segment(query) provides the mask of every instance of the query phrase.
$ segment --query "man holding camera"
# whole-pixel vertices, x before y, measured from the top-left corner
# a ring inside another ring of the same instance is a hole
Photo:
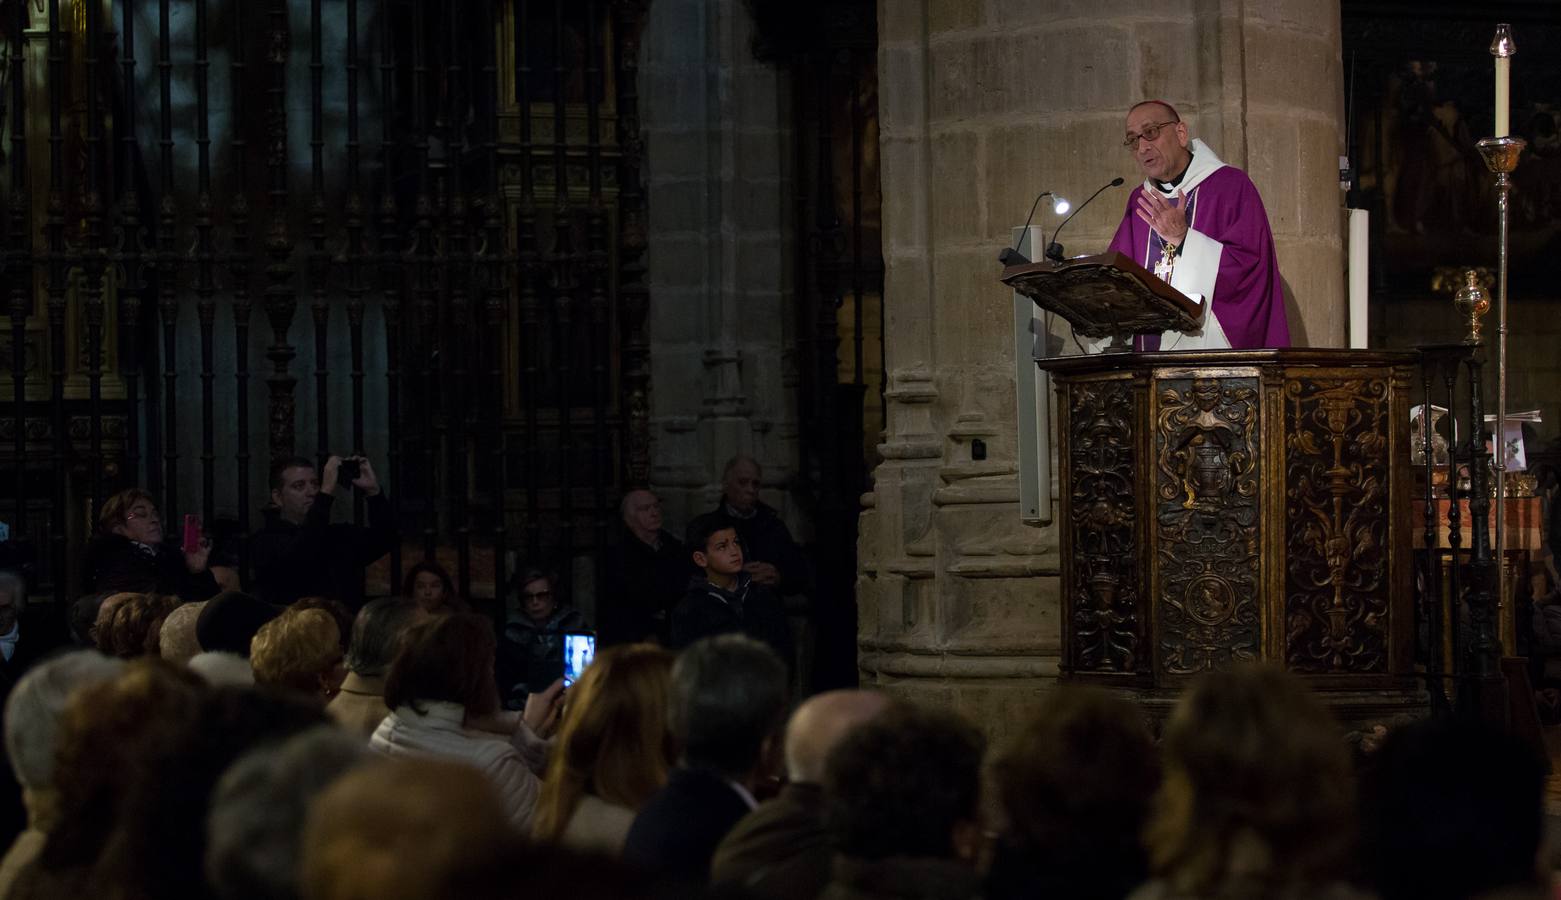
[[[312,461],[298,456],[282,460],[272,466],[272,499],[276,509],[264,528],[251,538],[255,592],[263,599],[276,605],[290,604],[301,597],[322,596],[337,600],[354,613],[364,604],[363,583],[365,568],[389,552],[399,537],[388,501],[382,493],[373,468],[366,458],[358,456],[344,458],[332,455],[318,474]],[[334,503],[346,484],[364,496],[368,526],[330,522]]]

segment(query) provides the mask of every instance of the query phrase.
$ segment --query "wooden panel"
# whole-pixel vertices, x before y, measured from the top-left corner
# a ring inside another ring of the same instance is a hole
[[[1389,664],[1389,598],[1392,581],[1389,535],[1389,374],[1383,370],[1320,375],[1307,370],[1293,373],[1285,383],[1286,584],[1284,602],[1284,650],[1287,667],[1309,674],[1387,673]]]
[[[1156,671],[1163,681],[1259,658],[1261,649],[1261,523],[1260,490],[1264,474],[1260,449],[1258,380],[1254,372],[1247,377],[1175,377],[1156,380],[1153,425],[1155,463],[1153,541],[1155,555],[1154,612]]]

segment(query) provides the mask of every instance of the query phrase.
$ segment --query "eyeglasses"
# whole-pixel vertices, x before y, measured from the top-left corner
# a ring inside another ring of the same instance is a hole
[[[1145,126],[1139,134],[1128,133],[1123,143],[1123,147],[1130,152],[1135,152],[1141,138],[1152,142],[1157,139],[1162,129],[1168,126],[1179,124],[1176,122],[1161,122]]]
[[[139,507],[135,507],[125,513],[124,517],[127,522],[136,519],[153,518],[157,518],[157,512],[155,508]]]
[[[538,592],[522,592],[523,598],[527,600],[541,600],[550,598],[553,595],[551,589]]]

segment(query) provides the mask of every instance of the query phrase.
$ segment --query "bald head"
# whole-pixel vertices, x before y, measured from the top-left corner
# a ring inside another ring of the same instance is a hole
[[[1157,116],[1159,121],[1179,122],[1180,118],[1178,112],[1169,104],[1160,100],[1150,99],[1141,101],[1135,104],[1128,111],[1129,116],[1141,110],[1148,109]]]
[[[802,703],[792,715],[785,734],[785,754],[789,780],[795,783],[821,783],[827,758],[830,752],[848,732],[870,720],[890,705],[890,699],[881,692],[862,690],[838,690],[817,695]]]

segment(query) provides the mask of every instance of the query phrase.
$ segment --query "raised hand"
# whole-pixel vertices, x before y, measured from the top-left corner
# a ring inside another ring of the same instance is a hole
[[[1140,191],[1136,213],[1140,219],[1150,226],[1161,239],[1179,245],[1185,239],[1188,229],[1185,213],[1185,196],[1179,189],[1176,196],[1177,204],[1173,205],[1154,191]]]

